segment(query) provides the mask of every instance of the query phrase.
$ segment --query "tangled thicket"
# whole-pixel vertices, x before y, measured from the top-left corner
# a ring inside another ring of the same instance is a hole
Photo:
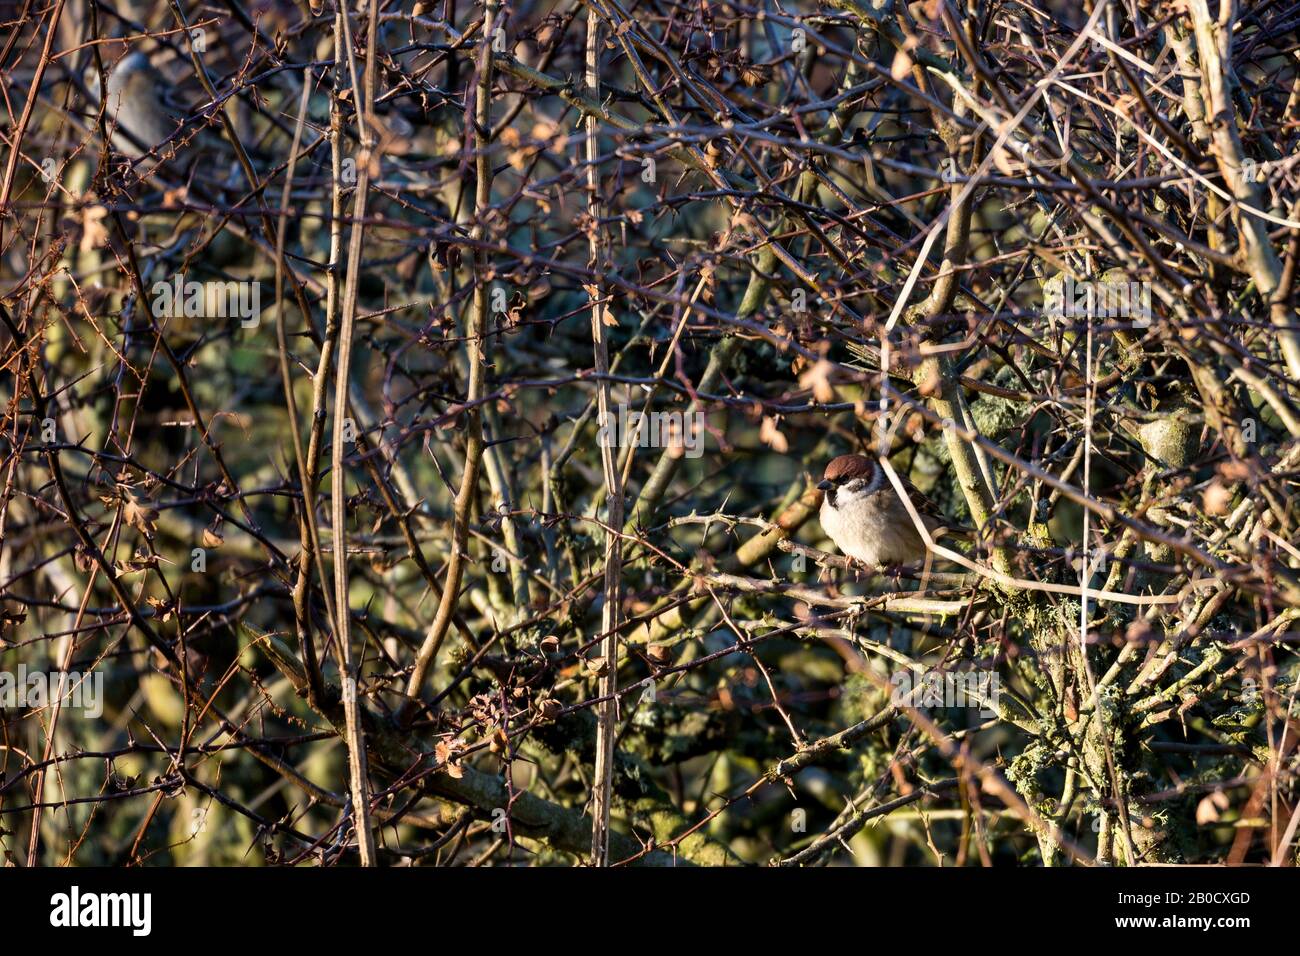
[[[0,420],[0,674],[103,679],[102,713],[69,697],[0,699],[0,848],[13,863],[671,864],[1296,862],[1296,618],[1300,609],[1300,331],[1295,284],[1300,248],[1300,3],[983,0],[362,2],[352,11],[277,0],[145,3],[4,4]],[[848,450],[878,454],[972,533],[941,538],[925,568],[850,568],[817,526],[820,468]],[[140,142],[111,78],[129,50],[160,71],[131,91],[177,110],[163,142]],[[207,298],[188,314],[159,300],[190,282]],[[228,289],[254,294],[249,313],[214,309]],[[602,441],[600,425],[622,420],[633,433]]]

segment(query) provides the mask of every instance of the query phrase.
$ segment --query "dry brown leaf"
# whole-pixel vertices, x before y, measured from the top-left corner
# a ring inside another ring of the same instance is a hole
[[[1250,466],[1245,462],[1237,460],[1224,460],[1217,467],[1218,474],[1226,481],[1231,482],[1244,480],[1250,477],[1251,471]]]
[[[446,773],[454,779],[460,779],[464,774],[463,768],[458,765],[456,760],[459,749],[454,742],[438,741],[435,747],[435,758],[442,764]]]
[[[1196,821],[1198,825],[1206,825],[1216,822],[1220,819],[1221,811],[1226,810],[1230,804],[1229,798],[1223,791],[1216,791],[1207,795],[1199,801],[1196,810]]]
[[[146,603],[155,611],[156,619],[161,623],[166,623],[174,614],[174,606],[168,601],[152,596],[147,596]]]
[[[1228,513],[1232,497],[1230,490],[1220,481],[1216,479],[1202,492],[1202,502],[1205,512],[1210,515],[1222,515]]]
[[[890,72],[892,78],[897,81],[905,80],[910,74],[913,64],[912,58],[901,48],[896,50],[891,67]]]
[[[835,399],[835,392],[830,380],[834,367],[832,363],[825,359],[821,359],[799,377],[799,384],[801,388],[811,388],[816,401],[827,404]]]
[[[109,231],[103,221],[108,216],[108,210],[103,206],[96,206],[86,207],[82,212],[82,234],[79,247],[81,252],[86,253],[98,248],[106,243],[109,235]]]
[[[156,509],[142,503],[128,492],[123,499],[122,510],[123,519],[128,525],[143,534],[146,539],[152,540],[156,533],[156,523],[159,513]]]
[[[931,371],[931,374],[917,385],[918,390],[921,395],[926,397],[930,397],[938,393],[942,383],[940,376],[937,371]]]
[[[775,419],[769,416],[764,416],[760,428],[760,440],[777,452],[783,454],[788,451],[788,441],[777,426]]]

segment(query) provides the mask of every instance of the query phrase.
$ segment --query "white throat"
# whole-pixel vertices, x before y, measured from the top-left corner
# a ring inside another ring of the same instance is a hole
[[[870,477],[859,478],[833,489],[826,497],[826,501],[832,508],[841,509],[852,506],[874,495],[883,488],[885,480],[882,469],[876,464]]]

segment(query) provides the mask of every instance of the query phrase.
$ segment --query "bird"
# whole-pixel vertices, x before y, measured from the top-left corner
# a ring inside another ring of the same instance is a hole
[[[199,183],[198,195],[230,188],[239,189],[245,180],[226,139],[198,117],[195,103],[199,98],[191,72],[173,65],[170,72],[179,78],[171,81],[147,51],[137,48],[106,68],[107,80],[103,109],[113,151],[129,159],[137,177],[146,181],[159,171],[164,181]],[[92,65],[86,73],[91,107],[98,110],[100,104],[99,75]],[[268,159],[253,145],[244,149],[258,167]],[[238,106],[234,107],[235,123],[242,125],[247,114]]]
[[[168,139],[178,130],[181,118],[175,110],[169,108],[164,98],[169,85],[144,52],[136,50],[123,57],[108,71],[105,115],[112,132],[112,145],[125,156],[137,160]],[[98,74],[90,70],[89,87],[92,96],[98,98]]]
[[[906,507],[891,484],[878,460],[858,454],[845,454],[831,459],[826,466],[823,478],[816,487],[825,493],[819,515],[822,528],[842,553],[875,568],[912,562],[925,558],[927,547]],[[936,537],[946,523],[931,503],[915,490],[908,488],[909,497],[928,530]]]

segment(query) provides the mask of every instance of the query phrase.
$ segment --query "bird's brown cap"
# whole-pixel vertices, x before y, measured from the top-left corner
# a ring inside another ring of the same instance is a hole
[[[874,476],[877,466],[876,462],[869,458],[858,454],[846,454],[834,458],[827,463],[824,474],[824,480],[837,484],[861,477],[869,478]]]

